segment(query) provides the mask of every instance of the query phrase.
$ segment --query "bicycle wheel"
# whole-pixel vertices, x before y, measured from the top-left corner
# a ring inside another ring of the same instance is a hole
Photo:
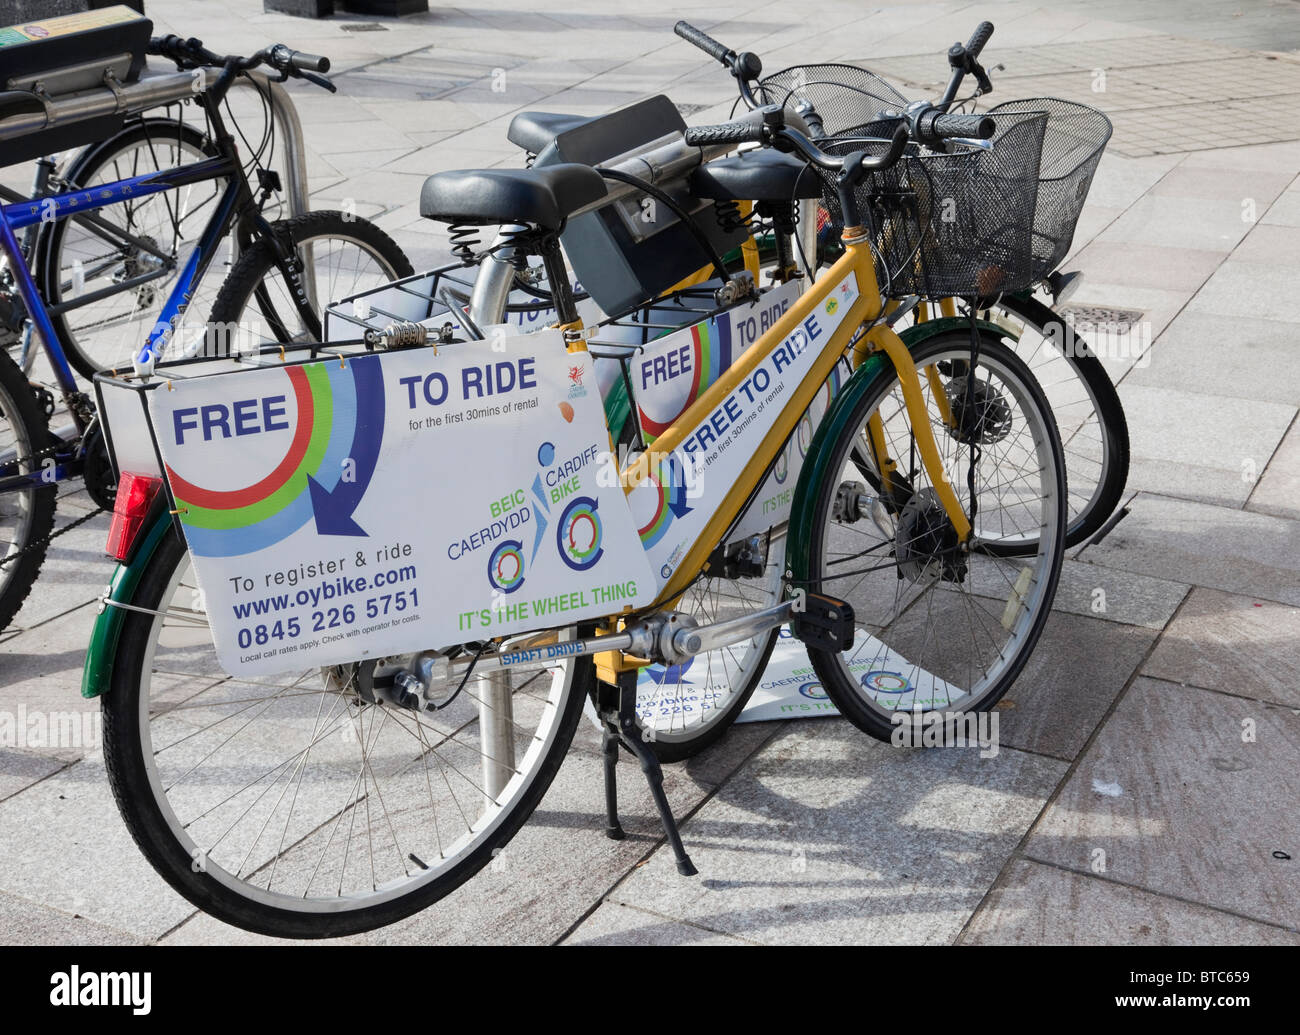
[[[741,713],[761,679],[780,632],[776,628],[729,646],[700,654],[681,664],[643,668],[638,687],[638,723],[648,744],[662,762],[677,762],[694,756],[717,741]],[[750,578],[702,577],[688,589],[675,608],[697,619],[702,624],[715,623],[759,610],[779,601],[784,590],[785,528],[773,530],[763,574]]]
[[[305,261],[309,259],[313,266],[318,318],[329,303],[413,274],[413,269],[400,247],[382,230],[366,220],[335,211],[317,211],[275,224],[288,231]],[[273,246],[263,239],[243,253],[221,288],[211,310],[210,326],[219,330],[213,349],[256,352],[261,346],[317,339],[315,333],[305,325],[293,301],[293,293],[275,263]]]
[[[1056,312],[1034,297],[1000,296],[989,309],[993,315],[1011,319],[1020,333],[1014,349],[1041,384],[1056,417],[1066,459],[1068,495],[1067,547],[1081,545],[1101,528],[1122,500],[1129,469],[1129,433],[1121,402],[1105,368],[1081,335],[1070,329]],[[819,238],[818,261],[823,267],[833,261],[840,248],[834,223],[829,221]],[[759,238],[760,262],[771,262],[775,257],[775,244],[770,234]],[[998,546],[1008,556],[1032,551],[1032,544],[1009,539]]]
[[[97,218],[112,229],[106,230],[74,217],[51,224],[39,246],[35,265],[38,284],[48,307],[57,307],[109,288],[109,295],[52,316],[54,328],[73,367],[88,378],[101,369],[129,365],[132,357],[153,328],[161,308],[228,182],[225,178],[202,181],[97,211]],[[217,152],[202,132],[178,119],[155,118],[138,120],[111,138],[80,153],[63,177],[68,189],[84,188],[176,167],[214,156]],[[208,276],[198,286],[190,307],[204,313],[215,297],[220,276]],[[116,285],[154,273],[147,282],[111,291]]]
[[[0,493],[0,607],[0,630],[7,628],[29,594],[46,554],[46,538],[52,530],[56,506],[56,485],[51,484]],[[37,455],[48,443],[47,420],[24,375],[7,352],[0,350],[0,480],[42,471],[42,461]]]
[[[1012,317],[1021,330],[1014,349],[1041,385],[1054,412],[1063,444],[1067,473],[1068,503],[1067,546],[1081,545],[1101,528],[1122,500],[1129,469],[1129,434],[1122,405],[1108,373],[1087,342],[1052,309],[1037,299],[1010,296],[1000,299],[996,308]],[[1009,554],[1029,551],[1031,544],[1007,541],[999,545]]]
[[[1064,552],[1065,478],[1060,442],[1047,400],[1022,361],[990,334],[981,340],[973,404],[967,405],[970,340],[967,330],[938,336],[913,350],[916,364],[937,366],[955,423],[945,425],[929,378],[920,381],[945,472],[968,516],[972,511],[968,478],[973,472],[975,550],[963,549],[917,455],[896,372],[887,367],[865,388],[832,444],[826,472],[813,491],[806,574],[809,587],[849,602],[855,611],[856,639],[844,653],[809,648],[810,660],[833,702],[859,729],[888,741],[898,721],[920,729],[928,712],[962,713],[987,708],[1002,696],[1025,664],[1049,614]],[[1016,560],[995,556],[986,548],[1010,536],[1035,544],[1033,554]],[[880,457],[897,463],[886,489],[874,469],[863,470],[862,455]]]
[[[310,669],[286,677],[227,677],[218,665],[185,545],[173,530],[147,565],[130,613],[124,625],[109,690],[102,699],[106,765],[117,804],[141,851],[170,885],[198,907],[226,922],[267,935],[308,938],[346,935],[389,924],[428,906],[465,882],[508,842],[541,800],[568,748],[595,671],[590,658],[572,658],[553,671],[517,674],[509,700],[514,763],[496,796],[487,795],[481,774],[500,759],[501,740],[480,736],[478,683],[474,680],[457,696],[450,682],[441,688],[445,709],[431,713],[365,702],[359,688],[381,673],[373,663]],[[572,627],[557,634],[567,640],[580,634]]]

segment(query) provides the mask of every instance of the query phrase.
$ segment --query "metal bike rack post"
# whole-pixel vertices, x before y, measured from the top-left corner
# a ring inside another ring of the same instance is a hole
[[[285,147],[285,193],[290,218],[309,212],[309,199],[307,165],[302,125],[294,104],[288,93],[280,83],[272,81],[267,74],[256,70],[236,80],[237,84],[251,88],[255,86],[265,92],[269,100],[273,120],[278,130],[277,134]],[[313,257],[309,254],[301,254],[309,302],[313,306],[317,305]]]
[[[508,670],[499,670],[478,679],[480,736],[483,755],[482,764],[483,789],[489,803],[496,803],[515,770],[513,720],[512,673]]]

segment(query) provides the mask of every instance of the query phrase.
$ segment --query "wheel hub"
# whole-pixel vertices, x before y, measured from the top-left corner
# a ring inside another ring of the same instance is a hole
[[[967,572],[967,559],[961,550],[958,535],[934,489],[927,486],[915,493],[901,511],[895,541],[895,555],[900,580],[906,578],[913,582],[936,577],[949,582],[963,582]]]
[[[947,382],[945,389],[953,416],[953,426],[948,429],[950,435],[964,444],[991,444],[1005,439],[1012,429],[1012,411],[1002,392],[983,379],[976,378],[971,393],[967,375],[960,374]]]

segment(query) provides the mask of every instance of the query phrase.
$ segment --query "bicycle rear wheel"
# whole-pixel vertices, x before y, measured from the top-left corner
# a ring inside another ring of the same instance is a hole
[[[30,593],[46,554],[46,538],[52,530],[56,506],[56,485],[38,483],[34,485],[0,493],[0,630],[7,628]],[[38,475],[43,468],[40,452],[48,443],[47,421],[24,375],[7,352],[0,349],[0,480]]]
[[[796,562],[795,572],[810,588],[847,601],[855,611],[856,640],[845,653],[809,648],[810,659],[832,701],[858,728],[887,741],[900,723],[919,731],[931,711],[952,715],[988,708],[1002,696],[1024,666],[1048,617],[1063,557],[1066,514],[1064,464],[1053,414],[1032,375],[1011,350],[989,334],[981,340],[973,403],[966,403],[971,337],[967,331],[943,334],[914,348],[917,366],[936,366],[955,418],[953,427],[944,422],[932,382],[922,376],[922,389],[946,475],[967,515],[973,514],[967,476],[973,475],[975,549],[964,550],[919,459],[896,371],[887,366],[860,390],[855,404],[837,429],[823,477],[813,489],[811,518],[791,536],[809,530],[805,557]],[[1033,544],[1033,554],[1013,560],[994,555],[993,547],[1010,536]],[[880,477],[883,461],[865,465],[863,456],[879,457],[882,451],[897,465],[886,486]]]
[[[123,629],[110,689],[103,698],[105,762],[119,809],[142,852],[169,884],[196,906],[228,923],[271,936],[307,938],[341,936],[393,923],[435,902],[471,878],[511,839],[540,801],[564,758],[595,674],[591,658],[571,658],[554,670],[520,674],[497,713],[508,710],[505,725],[514,756],[499,791],[487,793],[486,767],[498,764],[501,739],[481,732],[480,715],[490,704],[472,679],[457,697],[451,684],[433,688],[447,706],[433,713],[368,703],[361,689],[382,673],[372,664],[312,668],[282,677],[231,678],[219,667],[184,543],[172,530],[149,562]],[[567,640],[580,635],[576,626],[556,634]]]
[[[109,367],[127,366],[153,327],[177,276],[205,227],[227,182],[225,178],[201,181],[98,211],[96,216],[109,230],[74,217],[51,224],[38,250],[36,277],[47,305],[53,308],[109,289],[107,296],[52,315],[53,324],[71,365],[86,378]],[[69,188],[85,188],[182,166],[216,155],[216,149],[200,130],[178,119],[152,118],[135,121],[113,137],[78,154],[64,177]],[[208,276],[198,287],[190,308],[205,313],[220,284],[220,276]],[[135,287],[120,286],[135,279]]]

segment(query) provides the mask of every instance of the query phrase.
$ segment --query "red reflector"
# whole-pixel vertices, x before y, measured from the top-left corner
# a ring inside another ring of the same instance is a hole
[[[161,478],[123,472],[119,481],[106,549],[107,553],[120,561],[126,560],[143,525],[152,504],[161,488]]]

